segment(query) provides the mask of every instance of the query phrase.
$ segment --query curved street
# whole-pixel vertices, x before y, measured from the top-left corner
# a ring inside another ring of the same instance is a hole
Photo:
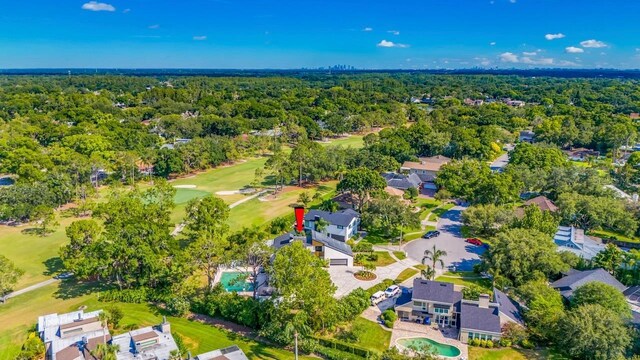
[[[485,251],[484,247],[467,244],[462,236],[461,231],[462,224],[461,219],[462,212],[467,208],[463,206],[456,206],[441,216],[437,223],[437,229],[441,232],[440,236],[430,239],[419,238],[408,243],[403,247],[409,257],[417,261],[421,261],[425,250],[432,249],[435,243],[436,248],[447,252],[447,256],[443,258],[445,265],[445,269],[460,271],[472,271],[474,265],[480,262],[480,255]],[[442,273],[443,271],[438,264],[436,269],[438,273]]]

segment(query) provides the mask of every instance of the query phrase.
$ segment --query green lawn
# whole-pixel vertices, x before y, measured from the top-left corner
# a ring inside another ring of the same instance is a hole
[[[0,306],[0,360],[14,359],[26,337],[28,329],[36,323],[38,316],[56,312],[61,313],[76,310],[81,306],[87,306],[88,311],[99,309],[112,304],[98,302],[96,293],[90,294],[82,293],[89,288],[76,287],[70,288],[53,284],[10,300],[5,304]],[[181,318],[168,317],[173,331],[183,337],[186,345],[194,355],[234,344],[238,345],[251,359],[293,359],[293,353],[277,348],[272,348],[260,343],[226,332],[215,327]],[[160,323],[162,316],[155,307],[145,304],[130,304],[118,303],[125,315],[121,322],[121,329],[131,324],[140,327]]]
[[[205,191],[211,193],[215,193],[219,191],[224,191],[239,190],[248,185],[254,180],[256,169],[264,167],[267,160],[266,156],[258,158],[253,158],[227,166],[222,166],[189,176],[177,179],[171,182],[172,185],[195,185],[197,190]]]
[[[19,268],[25,272],[16,285],[14,289],[20,289],[47,279],[61,268],[61,263],[58,256],[59,248],[67,242],[65,231],[66,227],[77,218],[59,218],[60,225],[56,227],[54,232],[44,237],[33,234],[26,234],[21,231],[30,228],[29,224],[17,227],[7,226],[0,226],[0,254],[5,256],[10,260]]]
[[[606,230],[591,230],[590,232],[589,230],[589,235],[593,235],[602,238],[614,238],[614,237],[621,241],[632,242],[636,243],[640,242],[640,238],[634,237],[630,237],[623,234],[621,234]]]
[[[399,259],[400,260],[404,260],[406,257],[406,253],[403,251],[394,251],[393,253],[395,257]]]
[[[455,205],[451,203],[447,203],[447,204],[442,205],[432,211],[432,215],[436,215],[438,217],[442,217],[442,215],[448,211],[455,206]]]
[[[358,317],[353,321],[353,326],[357,326],[364,331],[360,338],[360,341],[356,344],[367,349],[372,349],[381,352],[389,348],[391,336],[391,332],[384,329],[378,324],[362,317]]]
[[[469,360],[541,360],[545,359],[558,360],[565,360],[566,358],[553,352],[544,349],[542,350],[529,350],[508,348],[498,349],[487,349],[476,347],[469,347]]]
[[[473,284],[480,286],[487,294],[492,294],[492,283],[489,279],[483,278],[472,272],[448,272],[436,278],[435,280],[445,282],[456,284],[458,285],[469,286]]]
[[[378,267],[382,267],[387,266],[396,262],[396,260],[390,255],[388,251],[375,251],[374,253],[378,255],[378,260],[374,264]]]
[[[395,280],[397,281],[395,282],[401,283],[419,273],[419,270],[417,270],[413,268],[407,268],[401,272]]]
[[[317,191],[324,197],[329,197],[335,193],[335,189],[337,185],[337,181],[332,181],[320,185],[313,189],[293,187],[286,188],[284,192],[280,192],[277,196],[267,196],[265,201],[255,198],[239,205],[230,210],[229,224],[232,231],[236,231],[243,227],[247,227],[255,225],[262,225],[278,217],[288,215],[293,215],[293,209],[291,205],[296,204],[298,197],[301,193],[306,191],[313,195]]]
[[[329,146],[327,145],[336,146],[351,147],[357,149],[364,147],[363,136],[359,135],[351,135],[351,136],[335,139],[330,140],[330,142],[322,142],[321,144],[324,146]]]

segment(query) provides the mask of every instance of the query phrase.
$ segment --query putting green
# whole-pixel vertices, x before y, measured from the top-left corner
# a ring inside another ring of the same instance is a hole
[[[206,191],[188,188],[177,188],[176,193],[174,197],[175,204],[181,204],[186,203],[191,200],[195,198],[202,198],[212,194]]]

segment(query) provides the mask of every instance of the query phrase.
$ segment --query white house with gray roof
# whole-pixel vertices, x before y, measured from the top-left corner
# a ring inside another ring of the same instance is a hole
[[[300,241],[304,243],[306,247],[318,257],[328,262],[330,266],[344,266],[353,267],[354,258],[351,247],[344,242],[340,241],[321,233],[312,230],[304,235],[296,235],[292,233],[286,233],[275,238],[271,246],[276,250],[288,245],[295,241]]]
[[[90,359],[89,354],[98,344],[111,339],[108,329],[103,327],[99,318],[101,310],[86,312],[81,310],[63,314],[56,313],[38,317],[38,329],[39,335],[45,346],[45,358],[49,360],[79,360]]]
[[[248,360],[247,356],[244,353],[238,346],[234,345],[228,347],[212,351],[195,356],[195,360]]]
[[[317,231],[322,233],[327,236],[337,240],[345,242],[357,234],[358,229],[360,222],[360,214],[354,210],[348,209],[334,212],[312,209],[304,217],[304,228],[306,232]],[[321,232],[317,227],[317,223],[321,218],[329,224]]]
[[[178,347],[171,333],[171,328],[165,317],[160,325],[153,327],[150,326],[130,331],[124,334],[114,336],[112,340],[112,344],[117,345],[119,349],[116,355],[118,360],[168,360],[179,353]]]

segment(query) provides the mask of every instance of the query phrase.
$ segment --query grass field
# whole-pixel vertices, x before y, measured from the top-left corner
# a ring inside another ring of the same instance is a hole
[[[399,259],[400,260],[404,260],[406,257],[406,253],[403,251],[394,251],[393,253],[395,257]]]
[[[387,266],[396,262],[396,260],[390,255],[388,251],[375,251],[375,255],[376,253],[378,255],[378,259],[375,263],[376,266],[381,267]]]
[[[469,360],[541,360],[545,359],[550,360],[565,360],[566,358],[561,355],[545,350],[529,350],[508,348],[500,349],[487,349],[476,347],[469,347]]]
[[[589,230],[589,235],[593,235],[602,238],[616,238],[621,241],[631,242],[636,243],[640,242],[640,238],[635,237],[631,237],[621,234],[605,230],[591,230],[590,232]]]
[[[465,286],[476,285],[481,287],[485,293],[489,294],[493,294],[492,288],[493,288],[491,280],[484,278],[479,277],[478,275],[472,272],[448,272],[436,278],[435,280],[438,281],[446,282]]]
[[[359,336],[359,341],[352,343],[357,346],[378,352],[382,352],[387,349],[388,349],[391,337],[391,331],[387,331],[378,324],[362,317],[357,317],[351,324],[347,324],[342,330],[347,331],[357,328]],[[330,339],[334,339],[336,334],[332,334],[324,337]]]
[[[356,149],[364,147],[363,136],[359,135],[351,135],[351,136],[330,140],[330,142],[326,142],[320,143],[324,146],[329,146],[327,145],[336,146],[351,147]]]
[[[419,273],[419,270],[412,268],[407,268],[400,273],[395,280],[397,281],[395,282],[401,283]]]
[[[82,294],[83,288],[73,290],[79,293],[70,294],[64,285],[53,284],[35,291],[10,300],[7,304],[0,306],[0,360],[14,359],[26,337],[28,331],[37,321],[37,316],[57,312],[61,313],[76,310],[81,306],[87,306],[88,311],[99,309],[112,304],[98,302],[96,294]],[[293,359],[293,354],[285,350],[269,347],[260,343],[228,333],[215,327],[181,318],[168,317],[172,327],[172,331],[183,336],[186,345],[194,355],[234,344],[238,345],[251,359]],[[121,328],[131,325],[138,327],[156,324],[161,321],[162,316],[155,307],[145,304],[132,304],[116,303],[123,311],[125,315],[121,322]],[[66,300],[62,298],[74,295]]]

